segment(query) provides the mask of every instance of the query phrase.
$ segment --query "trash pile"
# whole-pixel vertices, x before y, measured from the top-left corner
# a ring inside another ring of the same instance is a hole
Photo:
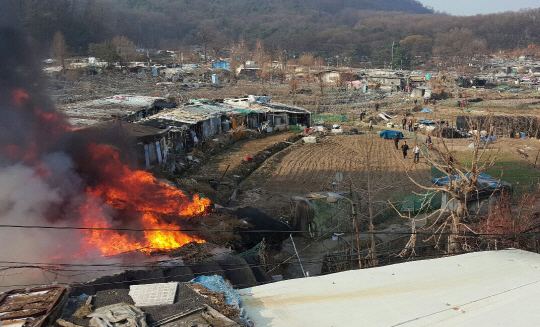
[[[56,322],[56,326],[71,327],[145,327],[170,326],[222,326],[231,327],[251,325],[242,308],[240,299],[231,285],[220,276],[200,276],[186,283],[174,282],[130,285],[129,289],[108,289],[99,291],[92,295],[83,294],[70,297],[62,309]]]

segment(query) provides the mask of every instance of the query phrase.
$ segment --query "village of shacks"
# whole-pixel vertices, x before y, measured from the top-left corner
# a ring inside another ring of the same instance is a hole
[[[442,11],[436,1],[402,0],[0,0],[0,327],[47,327],[422,326],[539,326],[540,288],[540,8],[525,8],[517,0],[504,11],[500,0],[454,1],[459,10],[480,10],[466,15]]]

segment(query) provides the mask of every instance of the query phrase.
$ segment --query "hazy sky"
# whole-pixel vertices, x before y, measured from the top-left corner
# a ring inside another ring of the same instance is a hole
[[[447,12],[453,15],[469,15],[484,14],[508,11],[517,11],[524,8],[540,8],[540,0],[418,0],[425,5],[433,7],[437,11]]]

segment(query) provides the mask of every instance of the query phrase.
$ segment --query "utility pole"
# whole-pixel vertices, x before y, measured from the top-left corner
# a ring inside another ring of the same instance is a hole
[[[394,54],[394,49],[395,41],[393,41],[392,46],[391,62],[391,70],[393,70]]]

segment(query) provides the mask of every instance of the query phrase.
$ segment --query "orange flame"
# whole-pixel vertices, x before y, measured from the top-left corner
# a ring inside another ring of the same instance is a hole
[[[94,186],[87,188],[88,201],[79,208],[83,221],[84,227],[110,228],[102,208],[96,207],[95,200],[100,199],[114,209],[131,213],[135,216],[142,215],[139,223],[145,229],[168,229],[177,230],[181,227],[174,223],[164,222],[164,216],[173,217],[191,217],[205,212],[211,203],[208,199],[196,195],[191,199],[180,190],[163,182],[159,182],[147,171],[133,170],[120,162],[119,155],[114,149],[105,145],[91,144],[89,148],[94,162],[101,164],[101,168],[107,176],[106,181]],[[86,239],[87,243],[98,249],[103,256],[138,250],[147,253],[157,250],[169,250],[177,248],[191,242],[204,243],[204,240],[175,231],[144,231],[144,240],[137,240],[121,234],[116,231],[91,230],[86,233]]]

